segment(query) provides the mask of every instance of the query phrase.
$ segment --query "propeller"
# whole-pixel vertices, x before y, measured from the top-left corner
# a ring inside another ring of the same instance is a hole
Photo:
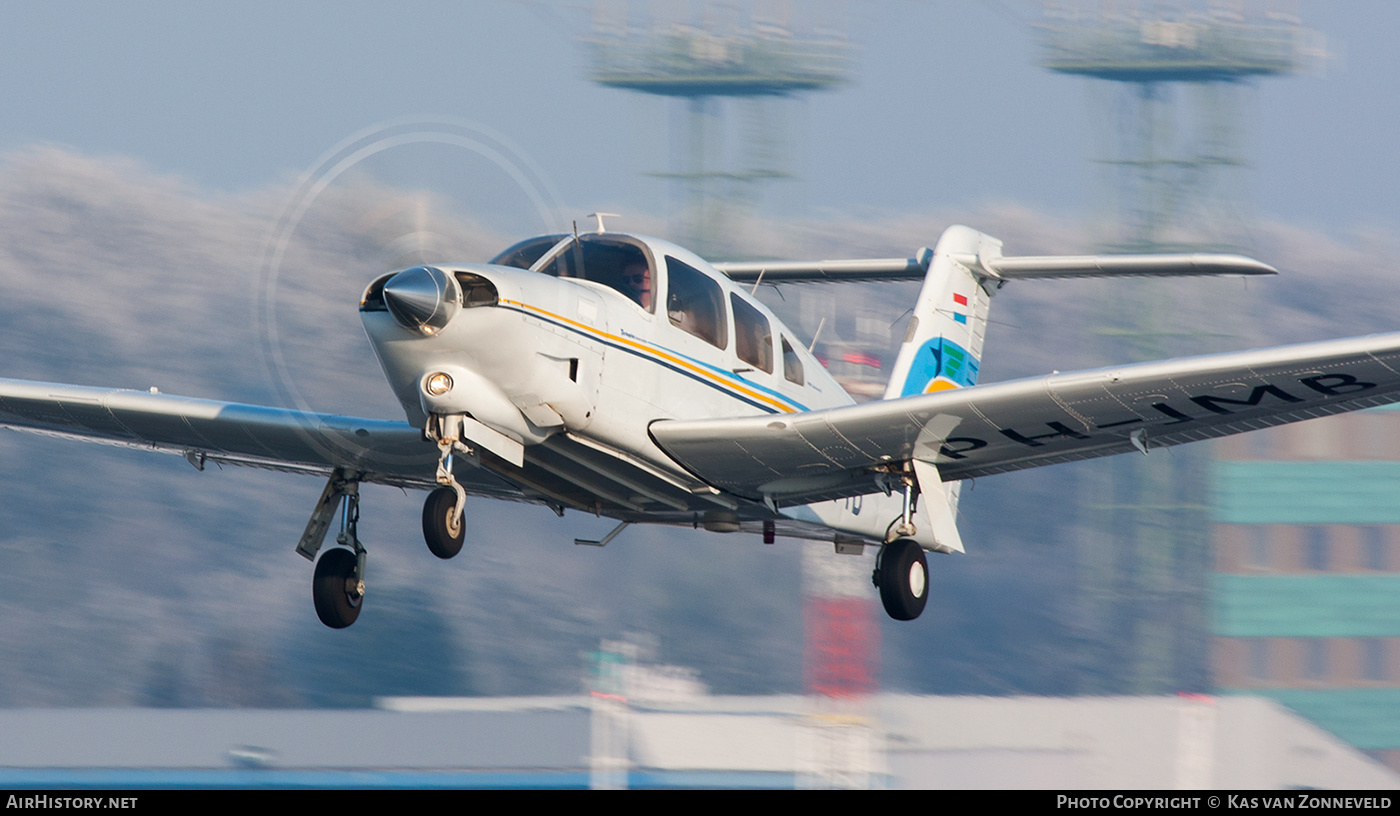
[[[387,309],[401,326],[431,334],[445,327],[461,306],[461,289],[452,276],[433,266],[416,266],[398,273],[384,283],[382,293]]]
[[[556,190],[540,168],[505,136],[469,121],[437,118],[407,118],[380,123],[349,136],[323,154],[300,178],[274,226],[264,253],[255,314],[267,376],[283,404],[308,412],[329,410],[391,417],[400,410],[388,389],[366,387],[382,376],[364,342],[355,307],[366,283],[386,270],[403,269],[384,286],[386,307],[401,325],[430,335],[445,326],[457,306],[461,291],[453,277],[433,265],[451,261],[483,261],[522,234],[560,232],[564,223]],[[328,395],[357,395],[353,403],[328,404]],[[336,442],[352,455],[358,450],[355,438]],[[346,264],[347,249],[356,262]]]

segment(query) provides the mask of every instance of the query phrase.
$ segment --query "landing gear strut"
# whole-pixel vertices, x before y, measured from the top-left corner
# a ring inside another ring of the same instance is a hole
[[[431,492],[424,506],[423,527],[426,543],[433,554],[442,559],[452,558],[460,551],[464,538],[466,492],[453,474],[453,453],[458,452],[470,456],[477,454],[460,439],[462,418],[431,415],[425,429],[426,435],[437,443],[439,450],[439,460],[436,472],[436,482],[442,486]]]
[[[313,561],[337,512],[341,513],[341,530],[336,539],[338,546],[327,550],[316,563],[313,580],[313,601],[319,620],[328,627],[338,629],[347,627],[357,620],[365,592],[366,550],[356,535],[359,513],[358,479],[337,468],[331,475],[297,548],[297,553]]]
[[[879,589],[882,602],[889,616],[896,620],[912,620],[918,618],[924,609],[928,598],[928,575],[926,558],[923,549],[916,541],[906,538],[900,538],[883,545],[877,559],[872,581]]]

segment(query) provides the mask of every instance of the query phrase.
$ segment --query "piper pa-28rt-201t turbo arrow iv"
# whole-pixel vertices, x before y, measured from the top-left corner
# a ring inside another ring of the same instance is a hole
[[[360,481],[429,489],[423,512],[423,533],[433,554],[449,559],[463,546],[466,495],[526,501],[609,517],[619,525],[595,545],[604,545],[629,524],[646,522],[828,541],[847,554],[878,546],[873,578],[888,614],[903,621],[919,617],[928,596],[926,552],[963,552],[956,520],[960,480],[1024,468],[1176,445],[1400,400],[1400,333],[1139,364],[987,384],[977,382],[991,298],[1008,282],[1031,278],[1274,274],[1266,264],[1236,255],[1005,257],[1000,241],[963,226],[949,228],[934,247],[907,259],[713,264],[664,240],[606,231],[600,217],[596,233],[536,237],[510,247],[488,263],[434,264],[393,271],[370,282],[359,305],[363,326],[407,420],[374,420],[139,392],[0,379],[0,425],[180,453],[201,469],[206,461],[317,473],[328,481],[296,550],[314,563],[313,596],[319,619],[337,629],[355,622],[365,593],[366,550],[356,535]],[[896,280],[924,280],[882,400],[855,404],[797,336],[751,295],[758,282]],[[338,545],[316,554],[339,514]]]

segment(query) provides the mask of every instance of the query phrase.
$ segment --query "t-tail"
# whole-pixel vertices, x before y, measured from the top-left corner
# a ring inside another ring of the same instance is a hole
[[[1002,245],[1000,241],[964,226],[952,226],[945,231],[928,261],[928,269],[883,398],[891,399],[974,385],[977,381],[991,300],[997,282],[977,273],[983,267],[966,265],[957,258],[1000,258]]]
[[[1191,254],[1072,256],[1003,256],[1001,241],[961,225],[947,228],[933,250],[922,249],[912,258],[823,261],[747,262],[715,265],[737,280],[769,282],[899,280],[924,280],[884,395],[885,400],[907,398],[939,391],[974,386],[978,381],[992,295],[1010,280],[1041,278],[1237,275],[1277,274],[1272,267],[1239,255]],[[914,460],[907,464],[919,493],[917,530],[910,536],[925,549],[954,553],[964,550],[956,524],[960,482],[943,483],[935,462]],[[889,540],[904,510],[899,494],[867,496],[866,513],[850,501],[824,502],[784,511],[796,518],[810,516],[837,530]]]
[[[928,269],[883,399],[895,399],[976,385],[979,374],[992,295],[1010,280],[1016,279],[1115,276],[1187,276],[1277,274],[1273,268],[1242,255],[1186,254],[1095,256],[1002,256],[1002,241],[956,224],[944,231],[930,257],[921,252]],[[961,482],[943,483],[933,462],[913,462],[924,506],[939,549],[962,550],[955,522]]]
[[[1236,255],[1210,254],[1110,255],[1092,256],[1002,256],[1002,241],[961,225],[947,228],[930,255],[927,249],[911,260],[926,266],[927,273],[883,398],[890,399],[973,385],[977,382],[992,294],[1010,280],[1044,278],[1239,275],[1277,274],[1275,269],[1254,259]]]

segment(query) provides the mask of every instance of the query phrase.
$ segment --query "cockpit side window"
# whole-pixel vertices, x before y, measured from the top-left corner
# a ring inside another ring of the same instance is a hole
[[[773,373],[773,341],[769,322],[763,314],[736,293],[731,293],[731,301],[734,312],[736,336],[736,353],[740,360],[744,361],[765,372]]]
[[[528,269],[548,251],[567,236],[563,234],[558,234],[532,238],[521,241],[511,246],[487,262],[493,265],[507,266],[523,269]]]
[[[799,386],[805,384],[804,372],[802,361],[787,337],[783,336],[781,340],[781,345],[784,375],[787,380]]]
[[[655,276],[647,253],[639,246],[629,241],[600,235],[586,235],[563,246],[552,259],[544,263],[537,271],[558,277],[580,278],[602,284],[619,291],[647,311],[654,311],[653,299]]]
[[[671,323],[685,331],[700,338],[721,349],[727,346],[727,329],[722,291],[718,283],[698,270],[670,256],[666,256],[666,265],[668,274],[667,313]]]

